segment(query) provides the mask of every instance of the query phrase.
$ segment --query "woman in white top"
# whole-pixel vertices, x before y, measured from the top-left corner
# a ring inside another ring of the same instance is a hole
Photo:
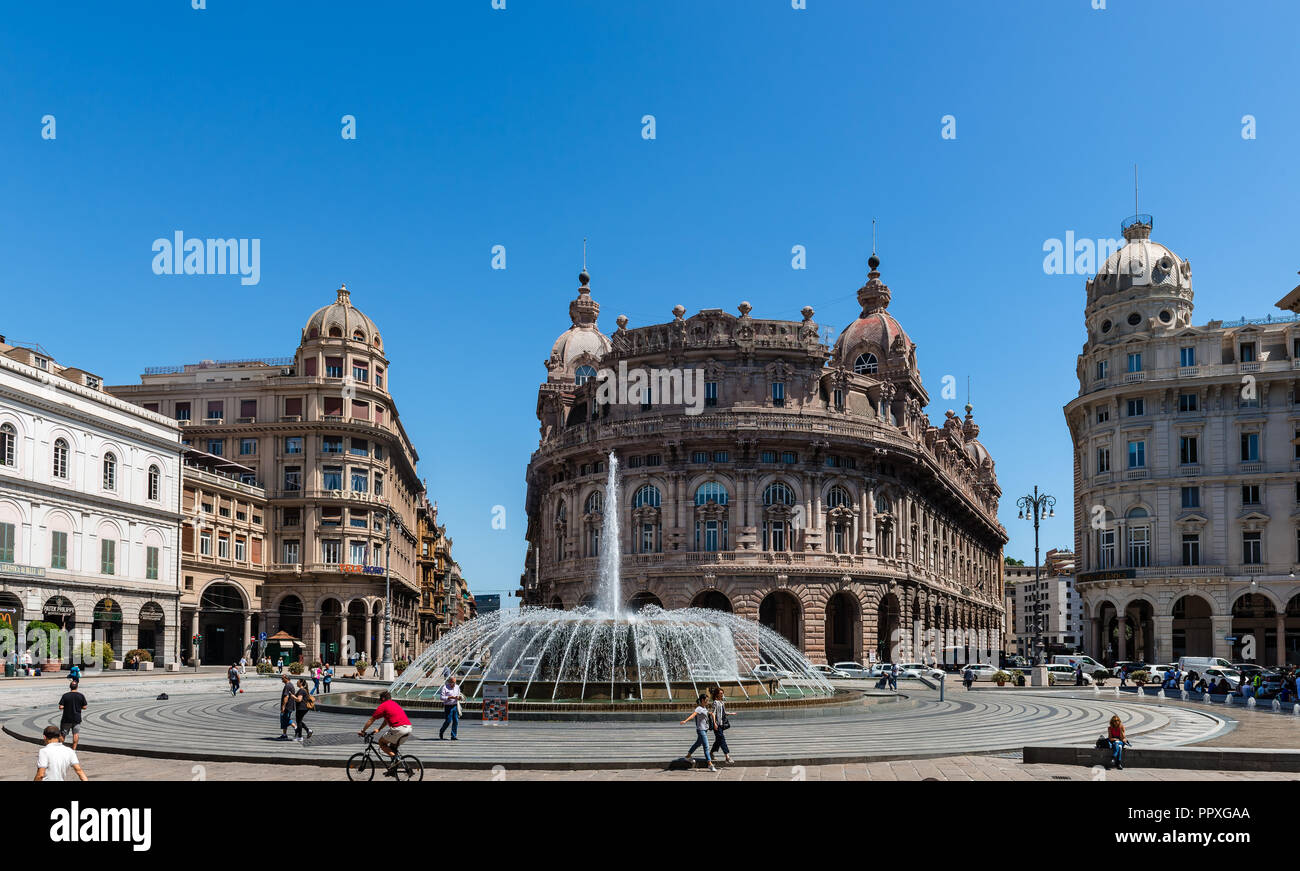
[[[693,753],[697,747],[702,747],[710,771],[717,771],[712,759],[709,745],[708,734],[712,721],[712,713],[709,706],[709,697],[705,694],[700,694],[694,711],[680,722],[684,724],[694,719],[697,736],[696,740],[684,758],[691,762]]]

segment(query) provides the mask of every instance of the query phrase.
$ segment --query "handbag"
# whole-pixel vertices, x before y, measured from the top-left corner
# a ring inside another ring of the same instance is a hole
[[[720,724],[721,731],[729,730],[731,726],[729,715],[726,709],[724,708]]]
[[[1110,743],[1107,737],[1098,737],[1095,747],[1098,749],[1110,749]]]
[[[308,694],[306,698],[306,707],[308,711],[316,710],[316,700],[313,695]]]

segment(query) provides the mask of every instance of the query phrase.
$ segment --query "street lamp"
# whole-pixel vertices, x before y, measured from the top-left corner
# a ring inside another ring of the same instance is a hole
[[[1039,554],[1039,531],[1040,521],[1054,516],[1055,498],[1045,493],[1040,494],[1035,484],[1033,494],[1020,497],[1016,502],[1019,509],[1018,519],[1032,520],[1035,534],[1035,588],[1034,611],[1035,648],[1038,658],[1036,664],[1042,664],[1044,644],[1042,636]]]

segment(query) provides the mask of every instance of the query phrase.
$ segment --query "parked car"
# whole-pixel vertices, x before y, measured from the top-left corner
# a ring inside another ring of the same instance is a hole
[[[779,680],[792,678],[793,676],[790,672],[770,663],[760,663],[754,667],[752,673],[754,677],[760,680]]]
[[[1200,674],[1208,681],[1212,681],[1216,683],[1222,678],[1226,679],[1230,687],[1235,690],[1239,687],[1242,677],[1241,673],[1229,668],[1210,667],[1203,670]]]
[[[1269,669],[1254,663],[1233,663],[1232,668],[1240,673],[1247,678],[1252,678],[1257,674],[1262,674],[1267,673]]]
[[[481,660],[477,659],[464,659],[457,667],[454,673],[457,677],[476,676],[481,676],[483,673],[483,664]]]
[[[1076,685],[1076,680],[1075,668],[1067,664],[1051,664],[1047,666],[1049,685]],[[1084,685],[1089,686],[1095,682],[1089,673],[1083,673],[1082,680]]]
[[[1269,700],[1274,698],[1280,693],[1284,683],[1284,677],[1280,672],[1270,671],[1264,674],[1257,698],[1265,700]]]
[[[1051,664],[1064,664],[1073,667],[1077,664],[1082,666],[1084,673],[1091,674],[1099,670],[1105,669],[1102,665],[1087,655],[1081,654],[1071,654],[1069,655],[1056,655],[1052,657]]]
[[[872,676],[870,669],[863,665],[853,661],[836,662],[833,666],[834,669],[844,673],[851,678],[867,678]]]
[[[1142,661],[1118,661],[1109,670],[1117,679],[1122,671],[1126,670],[1130,673],[1139,670],[1149,670],[1147,664]]]
[[[967,665],[974,673],[974,679],[977,681],[983,680],[992,681],[997,673],[1004,670],[998,668],[990,664],[984,663],[971,663]],[[965,666],[961,669],[963,676],[965,671]]]
[[[849,679],[858,676],[830,665],[818,664],[811,664],[811,670],[821,675],[827,679]],[[838,662],[836,666],[842,665]]]
[[[1005,671],[1010,671],[1016,669],[1025,670],[1031,667],[1029,662],[1025,657],[1018,655],[1003,655],[1001,658],[1001,668]]]
[[[869,678],[877,679],[885,675],[892,664],[890,663],[879,662],[871,665],[867,672]]]
[[[1167,673],[1178,671],[1177,666],[1172,664],[1157,665],[1149,666],[1148,670],[1151,676],[1149,683],[1163,683],[1167,676]]]
[[[904,663],[899,666],[899,677],[908,678],[914,678],[927,677],[934,680],[938,680],[943,679],[945,672],[937,668],[932,668],[922,663]]]

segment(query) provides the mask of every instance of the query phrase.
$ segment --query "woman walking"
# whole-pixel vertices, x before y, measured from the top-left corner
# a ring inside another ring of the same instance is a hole
[[[697,705],[692,713],[682,720],[680,724],[685,724],[693,719],[697,734],[696,740],[684,758],[693,763],[692,756],[697,747],[702,747],[710,771],[717,771],[712,759],[708,737],[708,732],[712,718],[712,712],[707,706],[709,699],[708,695],[700,694],[697,700]]]
[[[320,686],[322,678],[322,668],[320,663],[316,663],[313,668],[312,673],[313,685],[312,692],[318,694],[320,691]]]
[[[711,753],[714,758],[720,748],[723,752],[725,762],[731,764],[732,760],[724,733],[730,725],[725,706],[725,695],[721,687],[714,687],[712,691],[712,715],[714,738],[714,742]]]
[[[297,687],[294,698],[296,722],[295,735],[295,740],[301,742],[305,730],[307,739],[312,737],[313,731],[305,725],[305,717],[308,711],[314,708],[315,700],[308,690],[306,679],[297,680]]]
[[[243,691],[240,689],[241,677],[237,664],[232,663],[232,665],[228,671],[228,680],[232,697]]]
[[[1122,759],[1123,747],[1128,744],[1124,727],[1118,715],[1113,715],[1109,722],[1107,739],[1112,752],[1112,760],[1120,771],[1124,768]],[[1105,768],[1110,769],[1109,760]]]

